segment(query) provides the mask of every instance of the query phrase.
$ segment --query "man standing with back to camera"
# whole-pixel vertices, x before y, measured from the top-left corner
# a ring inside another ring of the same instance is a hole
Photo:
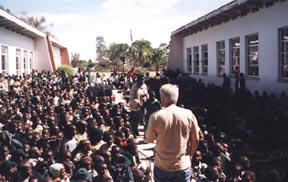
[[[179,95],[179,89],[176,85],[166,84],[160,88],[160,96],[162,105],[164,108],[154,113],[150,117],[148,127],[145,134],[148,142],[152,143],[156,140],[155,152],[154,175],[155,182],[190,182],[192,175],[191,163],[194,151],[195,152],[199,142],[200,129],[196,118],[190,110],[182,108],[176,105]]]

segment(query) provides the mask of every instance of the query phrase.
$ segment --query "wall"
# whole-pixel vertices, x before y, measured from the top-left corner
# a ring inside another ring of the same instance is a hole
[[[178,68],[182,71],[184,71],[184,65],[185,61],[183,62],[184,59],[183,58],[182,49],[183,51],[183,38],[180,36],[174,35],[176,36],[171,36],[170,46],[170,50],[168,60],[167,69],[174,70],[176,70]]]
[[[61,64],[68,65],[70,65],[71,66],[69,57],[68,50],[67,48],[62,48],[61,51]]]
[[[52,46],[54,59],[55,63],[56,69],[61,65],[61,52],[60,48]]]
[[[195,46],[199,46],[200,58],[201,60],[201,45],[208,44],[208,59],[209,63],[208,70],[208,75],[198,75],[192,74],[193,77],[202,79],[206,83],[210,83],[212,82],[221,85],[223,79],[217,75],[216,64],[216,42],[218,41],[225,40],[225,70],[226,74],[229,74],[229,38],[240,37],[240,72],[245,73],[245,36],[255,33],[258,33],[259,37],[259,79],[252,79],[246,78],[246,86],[250,88],[252,91],[256,90],[274,92],[278,94],[282,91],[288,89],[288,83],[278,82],[278,28],[288,26],[288,21],[287,17],[288,13],[287,9],[288,5],[287,1],[281,3],[277,3],[272,7],[261,9],[260,11],[247,15],[249,16],[240,17],[223,24],[213,27],[201,32],[185,37],[183,41],[183,47],[182,52],[184,59],[182,60],[187,60],[186,55],[186,48]],[[234,79],[231,79],[231,85],[234,85]]]
[[[8,70],[9,74],[16,74],[16,48],[21,49],[21,62],[22,72],[24,72],[23,67],[23,58],[24,50],[27,50],[28,55],[27,60],[28,65],[29,61],[30,52],[33,52],[33,66],[36,70],[41,71],[55,71],[57,67],[62,64],[66,64],[70,65],[69,57],[67,48],[61,48],[52,46],[52,44],[48,36],[46,40],[45,34],[41,35],[34,35],[39,37],[35,38],[30,38],[26,36],[16,33],[3,27],[0,27],[0,45],[8,46]],[[56,62],[54,65],[54,57]],[[31,68],[26,71],[31,71]]]
[[[27,50],[28,54],[27,65],[28,63],[29,58],[30,54],[30,51],[34,51],[34,39],[19,34],[6,29],[7,28],[0,27],[0,45],[3,45],[8,46],[8,70],[9,74],[16,74],[16,49],[21,49],[21,63],[22,71],[24,71],[23,68],[23,62],[24,50]]]
[[[43,36],[43,38],[39,38],[35,39],[35,69],[39,71],[52,71],[52,68],[49,55],[48,54],[48,49],[46,40]]]
[[[29,50],[34,50],[34,41],[33,39],[26,36],[24,36],[6,29],[7,28],[0,27],[0,43],[5,44],[11,46],[17,47]]]

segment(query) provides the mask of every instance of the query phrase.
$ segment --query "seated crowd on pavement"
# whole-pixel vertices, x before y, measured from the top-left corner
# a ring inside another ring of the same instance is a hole
[[[57,181],[62,182],[75,181],[118,182],[151,181],[151,168],[141,165],[136,138],[132,131],[130,118],[129,99],[124,102],[114,103],[112,97],[104,94],[100,95],[94,95],[89,88],[111,85],[122,92],[125,97],[129,94],[129,90],[137,79],[136,73],[131,71],[127,73],[114,73],[106,77],[97,73],[95,77],[86,72],[80,72],[70,78],[63,72],[40,72],[34,71],[30,74],[21,76],[0,75],[0,178],[10,182],[27,181]],[[147,73],[145,80],[149,90],[157,97],[161,85],[167,83],[178,84],[180,91],[179,105],[192,110],[196,116],[202,131],[201,140],[193,158],[192,166],[194,173],[192,181],[215,181],[237,182],[256,181],[284,181],[288,179],[284,169],[285,159],[287,160],[287,153],[283,153],[282,163],[273,158],[273,147],[280,151],[287,140],[284,135],[279,141],[275,141],[283,131],[274,126],[279,120],[279,124],[286,125],[282,122],[288,100],[284,92],[280,98],[274,95],[251,93],[245,90],[233,92],[229,88],[212,85],[204,85],[201,80],[197,81],[185,75],[179,71],[174,72],[163,70],[152,78]],[[267,128],[271,130],[267,135]],[[142,124],[147,124],[146,120]]]

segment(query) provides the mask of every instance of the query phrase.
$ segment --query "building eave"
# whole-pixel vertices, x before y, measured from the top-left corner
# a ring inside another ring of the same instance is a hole
[[[176,35],[187,36],[207,29],[211,27],[216,26],[229,21],[232,20],[236,19],[240,17],[245,16],[250,13],[253,13],[257,11],[262,8],[268,7],[273,5],[276,3],[285,1],[287,0],[235,0],[201,17],[179,28],[171,33],[172,36]]]
[[[25,36],[27,36],[31,38],[36,38],[40,37],[45,38],[46,34],[29,25],[16,17],[10,14],[5,11],[0,9],[0,27],[4,27],[7,29]]]
[[[53,37],[51,36],[49,36],[49,38],[51,42],[54,47],[57,47],[61,49],[63,48],[67,48],[67,46]]]

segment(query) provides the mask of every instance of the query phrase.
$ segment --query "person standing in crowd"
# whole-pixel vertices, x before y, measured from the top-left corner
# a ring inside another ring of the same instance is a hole
[[[144,129],[144,133],[147,130],[149,119],[152,113],[154,113],[156,111],[160,110],[162,106],[161,105],[160,101],[156,98],[156,94],[155,91],[149,91],[149,97],[148,101],[142,106],[144,107],[146,112],[145,113],[145,118]]]
[[[244,73],[240,73],[239,83],[240,85],[240,89],[241,91],[245,91],[246,87],[245,77]]]
[[[197,148],[199,141],[200,128],[199,128],[197,120],[192,111],[178,106],[176,105],[179,94],[179,89],[176,85],[166,84],[160,88],[160,96],[162,105],[164,108],[154,113],[150,117],[148,127],[145,134],[146,136],[147,142],[152,143],[156,140],[155,153],[154,182],[190,182],[192,177],[191,163],[193,155]]]
[[[134,69],[134,67],[132,67],[127,73],[128,75],[134,77],[134,76],[136,73]]]
[[[229,76],[226,75],[226,73],[223,73],[223,81],[222,88],[230,89],[228,88],[230,88],[230,80]]]
[[[240,79],[238,71],[236,74],[235,72],[235,81],[234,85],[235,87],[235,91],[234,89],[235,92],[239,90],[239,85]]]
[[[139,136],[138,130],[138,126],[141,121],[143,122],[144,114],[143,104],[149,99],[148,90],[147,86],[144,81],[144,76],[142,75],[138,75],[136,82],[131,88],[130,91],[130,107],[131,111],[130,118],[132,127],[132,131],[135,138],[138,136]]]
[[[6,79],[4,79],[2,73],[0,76],[0,98],[1,96],[1,99],[5,92],[6,94],[8,91],[8,84]]]

